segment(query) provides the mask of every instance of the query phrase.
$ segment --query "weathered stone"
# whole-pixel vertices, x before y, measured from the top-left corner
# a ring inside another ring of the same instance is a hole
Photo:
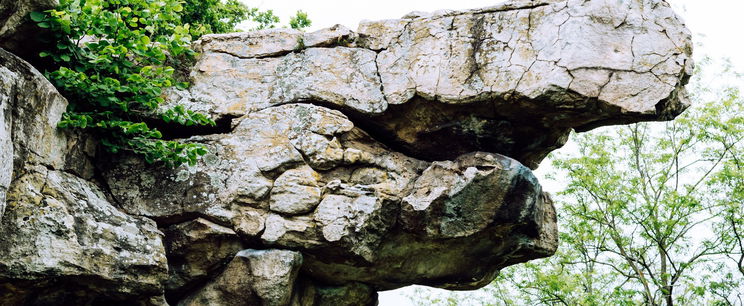
[[[27,63],[0,48],[0,168],[0,299],[4,305],[78,304],[115,302],[124,303],[139,303],[163,294],[161,282],[167,277],[166,260],[160,233],[151,220],[122,213],[113,206],[104,191],[92,179],[94,170],[90,160],[95,151],[95,142],[85,135],[57,130],[57,124],[68,103],[41,74]]]
[[[374,248],[366,264],[350,264],[332,260],[328,254],[311,251],[306,252],[305,272],[314,278],[327,283],[341,285],[349,281],[357,281],[373,285],[378,290],[391,289],[414,283],[453,289],[471,289],[486,285],[497,274],[499,269],[517,262],[551,255],[557,247],[557,230],[553,205],[529,169],[508,158],[494,154],[474,153],[446,163],[435,162],[417,179],[409,195],[403,198],[399,219],[401,227],[386,234]],[[376,227],[364,226],[355,230],[371,230]]]
[[[354,283],[339,287],[331,287],[319,286],[315,288],[316,296],[316,301],[314,305],[321,306],[373,306],[377,305],[377,292],[371,287],[358,283]]]
[[[555,220],[541,218],[545,211],[552,212],[552,203],[543,199],[539,185],[529,169],[506,157],[490,153],[473,153],[449,162],[427,163],[390,151],[357,128],[339,112],[308,104],[290,104],[257,111],[237,120],[232,133],[195,137],[190,140],[210,145],[215,159],[192,167],[183,166],[179,169],[155,168],[127,163],[113,164],[105,173],[115,195],[126,208],[128,201],[138,201],[138,209],[131,212],[165,219],[175,219],[181,212],[168,212],[157,207],[166,203],[189,203],[199,208],[198,214],[214,220],[226,220],[244,240],[274,248],[302,249],[307,259],[305,266],[309,276],[329,284],[340,285],[350,282],[363,282],[377,289],[388,289],[416,283],[447,287],[472,288],[485,284],[493,278],[507,256],[517,261],[550,255],[556,248]],[[213,188],[214,196],[191,197],[181,191],[198,186],[224,183],[209,177],[229,178],[245,170],[247,165],[259,164],[271,152],[260,149],[275,146],[299,146],[294,139],[310,133],[336,139],[345,158],[313,170],[313,162],[303,159],[265,168],[260,175],[270,180],[274,178],[269,196],[243,202],[237,194],[226,193],[229,189]],[[138,197],[130,197],[127,192],[145,188],[151,191]],[[154,178],[146,181],[130,179],[127,172]],[[441,248],[448,249],[438,255],[427,254]],[[180,179],[174,178],[173,173],[189,173]],[[494,258],[484,263],[475,259]],[[472,265],[472,269],[462,270],[463,265]]]
[[[6,193],[14,177],[20,176],[27,165],[43,164],[53,168],[72,172],[87,178],[93,177],[93,167],[89,157],[95,153],[95,145],[89,138],[60,132],[55,128],[68,103],[39,72],[26,62],[0,48],[0,220],[6,205]],[[25,5],[23,2],[16,5]]]
[[[405,153],[426,160],[451,159],[471,151],[488,151],[510,156],[534,168],[551,151],[563,145],[571,129],[585,131],[601,125],[671,119],[688,106],[684,86],[692,71],[690,33],[665,1],[657,0],[619,2],[615,1],[541,0],[537,1],[514,1],[484,9],[411,14],[404,19],[363,22],[358,35],[333,29],[307,34],[289,31],[259,32],[232,38],[222,36],[206,37],[201,45],[204,53],[192,73],[194,85],[177,103],[219,116],[245,114],[283,103],[308,101],[326,104],[348,112],[370,133],[388,140]],[[315,48],[313,43],[297,49],[288,41],[311,37],[345,37],[354,41],[330,48]],[[254,40],[245,43],[245,37],[266,37],[265,43]]]
[[[319,188],[317,180],[320,176],[311,168],[308,166],[289,170],[281,174],[276,180],[272,189],[269,203],[271,211],[292,215],[303,214],[313,211],[319,203],[321,199],[321,188]]]
[[[495,220],[503,205],[513,204],[515,199],[508,198],[516,191],[531,198],[519,200],[535,204],[541,195],[539,184],[530,171],[516,161],[490,154],[476,153],[463,156],[454,161],[435,162],[415,181],[412,194],[403,198],[401,220],[402,224],[407,230],[436,239],[466,237],[487,229]],[[505,215],[498,221],[506,223],[514,221],[520,222],[521,214]]]
[[[209,152],[198,165],[173,168],[148,165],[139,158],[125,154],[98,158],[99,170],[92,167],[94,140],[55,129],[67,103],[33,67],[0,50],[0,237],[0,299],[7,304],[101,303],[207,305],[375,305],[377,291],[418,284],[454,289],[474,289],[491,282],[503,267],[550,255],[558,248],[554,206],[527,166],[535,168],[548,152],[561,146],[572,129],[583,131],[604,125],[673,118],[688,105],[684,86],[692,69],[690,36],[664,0],[515,0],[488,8],[465,11],[414,12],[396,20],[363,22],[358,34],[340,26],[311,33],[285,29],[205,36],[195,44],[201,55],[191,73],[193,87],[168,92],[168,106],[179,105],[208,114],[221,122],[216,130],[180,131],[175,136],[197,135],[184,140],[205,145]],[[0,2],[4,25],[40,1]],[[166,234],[165,249],[153,220],[158,221]],[[8,32],[0,30],[1,45]],[[245,246],[272,250],[243,250]]]
[[[300,279],[296,285],[295,292],[291,305],[294,306],[376,306],[378,301],[378,294],[374,289],[366,285],[359,283],[352,283],[342,286],[337,287],[318,284],[306,279]]]
[[[293,289],[302,261],[302,255],[297,252],[282,250],[252,250],[248,249],[239,252],[220,275],[197,292],[177,304],[182,305],[262,305],[273,306],[288,305],[292,297]]]
[[[24,61],[0,48],[0,107],[2,114],[0,128],[6,134],[0,134],[0,141],[12,142],[11,146],[5,146],[1,149],[4,154],[0,158],[0,173],[9,173],[9,158],[14,165],[15,176],[22,172],[24,164],[40,164],[47,165],[55,169],[69,171],[86,178],[93,177],[93,165],[89,158],[95,154],[95,143],[88,137],[70,132],[58,130],[57,125],[67,106],[67,102],[40,72]],[[3,178],[7,181],[7,174],[0,174],[0,187]]]
[[[178,104],[185,104],[190,108],[219,114],[240,115],[263,109],[275,105],[303,101],[321,101],[367,113],[380,113],[387,108],[387,103],[380,89],[381,85],[375,62],[376,56],[375,52],[358,48],[336,47],[334,48],[310,48],[298,53],[290,53],[282,57],[260,58],[242,58],[220,52],[211,52],[208,48],[192,72],[193,86],[190,90],[190,98],[197,103],[183,101]],[[202,101],[215,101],[209,103]]]
[[[234,230],[216,224],[204,219],[201,218],[172,226],[164,230],[165,238],[165,249],[167,254],[169,278],[165,283],[165,287],[169,300],[175,300],[189,290],[193,289],[200,282],[219,271],[238,251],[244,249],[243,244]]]
[[[305,33],[301,31],[292,29],[268,29],[256,31],[221,34],[211,34],[203,36],[193,44],[197,52],[211,52],[228,54],[240,58],[257,58],[277,56],[310,47],[334,46],[354,38],[355,33],[340,24],[335,26],[310,33]]]
[[[161,239],[161,234],[151,220],[127,215],[115,209],[97,186],[76,176],[37,165],[20,177],[13,179],[8,194],[8,207],[0,225],[0,298],[9,305],[27,305],[54,304],[61,299],[72,304],[95,301],[137,302],[143,297],[162,295],[162,284],[167,274],[166,258]]]

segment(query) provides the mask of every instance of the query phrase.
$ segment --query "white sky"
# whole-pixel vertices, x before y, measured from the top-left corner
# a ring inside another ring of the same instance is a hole
[[[285,25],[296,10],[304,10],[313,22],[313,26],[307,30],[311,31],[339,24],[355,30],[360,21],[398,18],[412,11],[434,11],[442,9],[464,9],[490,6],[504,1],[496,0],[387,0],[365,1],[343,0],[241,0],[250,6],[262,9],[273,9]],[[668,0],[685,21],[692,32],[696,47],[695,58],[705,55],[715,58],[729,58],[738,71],[744,71],[744,19],[744,0]],[[380,306],[401,306],[414,305],[403,295],[410,293],[411,287],[380,293]],[[546,184],[546,190],[554,192],[555,185]],[[537,174],[539,178],[543,171],[538,171]],[[565,147],[561,150],[571,150]]]

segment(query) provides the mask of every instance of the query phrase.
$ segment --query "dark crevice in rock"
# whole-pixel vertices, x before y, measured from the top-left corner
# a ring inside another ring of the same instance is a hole
[[[160,119],[152,119],[152,118],[144,120],[150,128],[155,128],[162,133],[162,139],[166,140],[181,139],[201,135],[227,134],[233,131],[232,120],[239,117],[235,115],[222,115],[215,119],[215,126],[201,126],[197,125],[189,126],[184,126],[172,123],[167,123]]]
[[[398,105],[390,105],[385,113],[380,115],[370,115],[323,101],[301,101],[292,103],[306,103],[341,111],[359,128],[388,148],[414,158],[427,161],[452,160],[463,154],[478,151],[497,153],[511,157],[533,167],[550,151],[561,146],[571,127],[554,128],[548,125],[545,118],[536,118],[525,112],[519,112],[520,108],[516,104],[525,104],[525,100],[517,99],[506,100],[497,98],[464,104],[448,104],[416,96],[409,102]],[[537,148],[550,148],[544,152],[533,150]],[[538,100],[528,104],[541,104]],[[508,110],[507,105],[516,105]],[[412,124],[412,122],[421,122],[421,124]]]
[[[552,4],[550,3],[538,3],[538,4],[522,6],[513,6],[515,7],[508,6],[502,7],[498,7],[494,9],[482,9],[472,13],[473,14],[475,15],[480,14],[485,14],[499,12],[505,12],[519,10],[532,10],[537,8],[547,6]]]
[[[241,56],[230,52],[219,50],[211,50],[208,52],[213,53],[224,54],[230,56],[243,60],[255,60],[271,58],[278,58],[286,56],[286,55],[307,49],[308,48],[297,48],[299,49],[279,51],[272,53],[260,55],[250,56]]]
[[[532,99],[512,93],[490,97],[485,96],[466,104],[449,104],[418,96],[403,104],[390,105],[383,114],[375,115],[365,114],[351,108],[319,100],[294,101],[283,104],[311,104],[339,111],[348,117],[355,125],[374,139],[388,148],[414,158],[427,161],[452,160],[461,155],[476,151],[482,151],[501,154],[513,158],[534,169],[546,155],[564,144],[572,128],[581,132],[605,125],[634,123],[639,121],[664,120],[674,117],[683,111],[685,107],[672,108],[669,104],[679,104],[674,94],[657,105],[657,111],[672,112],[666,115],[659,113],[648,114],[628,113],[619,107],[595,98],[584,98],[579,94],[570,90],[556,89],[545,93],[539,97]],[[561,107],[560,100],[583,101],[573,103],[571,108]],[[607,114],[598,118],[596,113]]]
[[[225,227],[232,228],[232,224],[227,223],[203,213],[199,212],[184,212],[177,214],[172,214],[164,217],[142,216],[154,220],[157,224],[159,228],[167,227],[173,225],[187,222],[202,218],[219,225]],[[135,215],[130,213],[129,213],[131,215]]]
[[[0,295],[0,304],[5,305],[104,305],[113,306],[136,305],[140,304],[144,297],[161,295],[160,292],[131,293],[124,290],[120,292],[109,292],[104,296],[89,293],[99,291],[103,288],[115,288],[118,284],[110,279],[95,275],[66,275],[43,280],[14,280],[10,283],[4,283],[4,280],[0,280],[0,293],[12,293],[8,296]]]

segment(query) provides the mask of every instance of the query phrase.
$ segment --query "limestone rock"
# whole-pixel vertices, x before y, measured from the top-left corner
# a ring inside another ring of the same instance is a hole
[[[491,153],[471,153],[450,162],[425,162],[392,151],[358,128],[340,112],[309,104],[290,104],[270,108],[236,119],[231,133],[192,137],[190,141],[200,142],[210,147],[214,156],[193,167],[183,166],[176,170],[149,167],[141,163],[106,163],[105,176],[116,198],[129,213],[176,221],[183,213],[178,210],[170,211],[159,208],[188,203],[191,214],[230,225],[244,241],[275,248],[300,249],[306,258],[304,268],[308,276],[334,286],[342,286],[351,282],[363,282],[376,290],[391,289],[415,283],[454,288],[473,288],[487,284],[507,262],[519,262],[552,254],[558,244],[552,203],[543,196],[541,188],[529,169],[507,157]],[[320,167],[304,156],[302,142],[292,141],[311,134],[336,140],[343,157]],[[250,198],[241,193],[254,181],[231,179],[248,170],[253,169],[250,177],[263,177],[272,190]],[[132,179],[130,172],[150,179]],[[189,190],[200,190],[196,197]],[[226,188],[227,181],[235,187]]]
[[[97,158],[94,168],[95,141],[85,136],[55,129],[67,103],[34,68],[0,49],[0,300],[9,304],[102,303],[204,305],[375,305],[377,291],[417,284],[453,289],[475,289],[490,283],[503,267],[552,255],[557,247],[557,225],[553,202],[530,171],[552,150],[562,146],[571,130],[584,131],[603,125],[672,119],[687,107],[686,85],[693,67],[689,32],[664,0],[514,0],[491,7],[465,11],[414,12],[399,19],[363,22],[356,33],[340,26],[309,33],[285,29],[205,36],[194,45],[201,55],[190,74],[193,87],[167,92],[167,106],[181,105],[191,110],[205,112],[221,123],[217,131],[180,131],[176,137],[206,146],[210,152],[196,165],[172,169],[125,154]],[[43,1],[0,2],[0,46],[22,33],[17,16],[50,3]]]
[[[57,124],[68,103],[41,74],[27,63],[0,48],[0,158],[0,299],[3,305],[77,304],[114,302],[127,303],[140,303],[163,294],[162,283],[167,277],[166,259],[161,234],[152,220],[125,214],[115,208],[105,191],[92,179],[94,172],[91,158],[95,153],[95,142],[89,137],[78,133],[58,131]]]
[[[292,297],[294,282],[297,277],[302,260],[302,255],[297,252],[282,250],[254,250],[248,249],[239,252],[225,269],[223,273],[191,296],[178,303],[178,305],[261,305],[273,306],[288,305]]]
[[[20,176],[27,165],[46,165],[52,168],[72,172],[86,179],[93,176],[93,164],[90,157],[95,154],[95,143],[88,137],[70,132],[60,132],[56,127],[68,103],[39,72],[26,62],[0,48],[0,219],[2,219],[5,203],[6,193],[14,177]]]
[[[244,249],[243,244],[236,233],[232,229],[224,227],[204,219],[201,218],[171,226],[164,230],[165,237],[164,241],[168,262],[169,277],[165,284],[165,289],[169,300],[174,300],[196,287],[199,282],[204,281],[218,272],[239,251]]]
[[[447,160],[472,151],[488,151],[510,156],[534,168],[551,151],[563,145],[570,130],[586,131],[601,125],[672,119],[689,105],[684,87],[692,71],[690,33],[664,0],[624,1],[539,0],[535,1],[513,1],[488,8],[466,11],[442,11],[431,14],[412,14],[404,19],[362,22],[358,35],[347,30],[329,29],[307,34],[286,30],[207,36],[199,44],[203,55],[192,72],[194,86],[187,92],[181,92],[173,102],[210,113],[215,117],[243,115],[283,103],[309,101],[345,111],[374,136],[386,139],[404,153],[425,160]],[[311,37],[337,37],[336,41],[325,39],[321,49]],[[295,45],[300,38],[313,43]]]
[[[291,304],[293,306],[376,306],[378,297],[377,292],[372,288],[361,283],[353,283],[338,287],[318,284],[306,279],[300,279],[297,284],[299,288],[295,288],[296,293]]]
[[[289,170],[281,174],[276,180],[270,196],[270,209],[275,212],[289,214],[304,214],[313,211],[320,202],[322,189],[318,187],[317,179],[320,177],[311,167],[308,166]]]
[[[137,302],[143,297],[162,295],[162,284],[167,274],[166,259],[161,240],[161,234],[152,220],[126,215],[113,207],[99,188],[88,181],[66,173],[37,166],[20,177],[14,179],[8,192],[7,200],[8,206],[0,224],[0,296],[4,305],[29,305],[56,304],[60,301],[67,301],[71,304],[108,301]]]

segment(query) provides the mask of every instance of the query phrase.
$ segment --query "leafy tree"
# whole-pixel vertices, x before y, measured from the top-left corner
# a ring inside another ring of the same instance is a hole
[[[550,258],[507,268],[489,288],[489,298],[471,298],[471,304],[588,305],[726,305],[741,304],[744,274],[744,176],[742,158],[744,154],[744,102],[736,86],[716,88],[697,79],[692,87],[693,97],[697,104],[673,122],[636,124],[622,127],[613,127],[574,136],[579,152],[551,156],[556,170],[552,179],[561,179],[567,188],[558,195],[559,208],[560,248],[556,255]],[[717,80],[728,78],[717,75]],[[464,301],[461,294],[456,300]]]
[[[248,19],[255,14],[258,10],[252,10],[242,3],[236,0],[229,0],[225,2],[221,0],[185,0],[184,5],[184,10],[181,15],[181,21],[186,24],[199,25],[193,32],[195,38],[207,33],[223,33],[235,31],[235,26],[241,22]]]
[[[171,86],[186,87],[184,83],[176,84],[172,64],[176,59],[192,57],[194,52],[188,48],[191,41],[189,24],[181,24],[180,13],[184,8],[180,1],[174,0],[155,1],[139,0],[62,0],[58,8],[44,13],[32,12],[31,17],[40,27],[52,29],[56,44],[52,49],[40,53],[40,57],[49,57],[59,65],[59,69],[45,74],[70,102],[68,112],[64,114],[60,126],[93,130],[100,138],[101,144],[110,152],[126,150],[142,154],[148,162],[162,161],[174,166],[186,162],[194,164],[198,156],[207,153],[202,145],[161,140],[162,134],[145,123],[146,119],[158,116],[164,121],[184,125],[214,125],[213,121],[203,115],[184,110],[181,106],[160,113],[157,108],[163,100],[163,89]]]

